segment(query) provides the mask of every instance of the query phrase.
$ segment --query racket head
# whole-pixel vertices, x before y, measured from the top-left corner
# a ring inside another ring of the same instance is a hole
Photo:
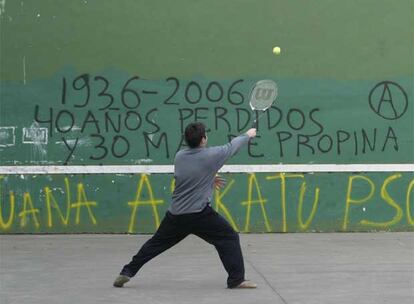
[[[265,79],[267,80],[261,80],[255,83],[250,92],[249,97],[249,103],[252,110],[259,111],[264,111],[268,109],[272,105],[276,99],[278,95],[278,87],[276,83],[272,80]]]

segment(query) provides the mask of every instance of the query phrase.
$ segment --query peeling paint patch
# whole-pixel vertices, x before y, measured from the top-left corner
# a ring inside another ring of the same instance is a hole
[[[151,159],[139,159],[135,161],[135,164],[148,164],[153,162],[153,160]]]
[[[15,131],[16,127],[12,126],[8,127],[0,127],[0,147],[5,147],[14,146],[15,144]]]
[[[75,144],[79,147],[80,146],[88,147],[89,146],[93,146],[93,142],[92,139],[88,138],[79,138],[78,140],[74,139],[66,139],[66,144],[72,146],[76,145]],[[63,141],[56,141],[55,144],[65,145],[65,142]]]
[[[46,147],[48,140],[48,129],[40,127],[37,122],[33,122],[31,126],[23,129],[23,138],[22,142],[25,144],[32,144],[31,159],[36,161],[38,163],[47,162],[46,158],[47,152]]]
[[[23,134],[22,143],[27,144],[47,144],[48,142],[48,129],[44,127],[39,127],[38,124],[32,124],[30,128],[23,128]]]
[[[23,69],[23,83],[25,86],[26,82],[26,59],[24,55],[23,58],[23,63],[22,61]]]
[[[0,0],[0,17],[4,12],[5,14],[5,10],[6,0]]]

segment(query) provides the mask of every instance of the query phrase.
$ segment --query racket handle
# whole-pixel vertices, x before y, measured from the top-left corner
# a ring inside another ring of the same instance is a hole
[[[258,125],[258,123],[257,119],[255,119],[252,124],[251,127],[252,128],[253,128],[257,129]]]
[[[258,127],[258,122],[259,118],[263,116],[266,111],[264,111],[261,113],[259,114],[261,115],[257,115],[257,111],[255,112],[256,114],[256,118],[253,122],[251,127],[257,129]]]

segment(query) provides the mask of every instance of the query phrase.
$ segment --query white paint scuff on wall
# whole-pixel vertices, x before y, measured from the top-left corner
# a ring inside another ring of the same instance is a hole
[[[70,132],[76,131],[80,131],[83,129],[79,126],[75,125],[71,126],[72,125],[66,125],[68,126],[64,126],[60,127],[60,130],[64,130],[65,132],[69,132],[70,129]],[[56,128],[54,128],[55,133],[60,131]]]
[[[82,147],[82,146],[86,147],[93,146],[93,142],[91,138],[87,137],[89,138],[68,139],[65,139],[67,145],[70,145],[71,147],[75,146],[75,143],[78,147]],[[57,141],[54,143],[61,145],[65,145],[65,142],[63,141]]]
[[[5,10],[6,0],[0,0],[0,17],[4,12],[5,14]]]
[[[141,165],[142,164],[149,164],[153,162],[153,160],[151,159],[139,159],[135,161],[135,164]]]
[[[15,131],[16,127],[12,126],[8,127],[0,127],[0,147],[7,147],[14,146],[15,144]]]
[[[25,86],[26,82],[26,58],[27,57],[23,56],[23,83]]]
[[[44,127],[39,127],[37,123],[33,123],[30,128],[23,128],[22,139],[22,143],[27,144],[44,144],[44,145],[48,143],[48,129]]]
[[[36,161],[45,161],[47,153],[46,146],[48,142],[48,128],[40,127],[37,122],[33,122],[29,128],[23,128],[23,135],[22,142],[25,144],[33,144],[32,149],[31,158]]]

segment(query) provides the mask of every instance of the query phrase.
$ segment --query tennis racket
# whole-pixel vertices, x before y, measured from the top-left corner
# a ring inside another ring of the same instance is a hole
[[[265,112],[275,101],[278,95],[278,88],[276,83],[272,80],[261,80],[256,82],[252,88],[250,92],[249,97],[250,101],[249,101],[252,111],[255,111],[255,118],[252,124],[252,128],[257,128],[259,119]],[[263,112],[258,115],[259,110]]]

